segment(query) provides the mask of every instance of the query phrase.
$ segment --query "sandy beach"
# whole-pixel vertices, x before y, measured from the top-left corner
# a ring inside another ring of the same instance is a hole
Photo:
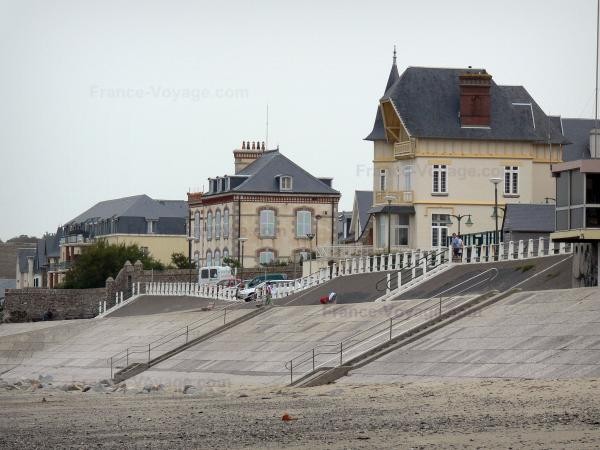
[[[170,387],[116,388],[64,391],[66,387],[48,386],[32,389],[25,384],[19,389],[5,386],[0,392],[0,448],[84,448],[97,447],[120,448],[367,448],[594,448],[600,447],[600,381],[593,379],[575,380],[473,380],[417,381],[388,385],[331,385],[314,388],[260,388],[242,389],[216,383],[208,387],[187,388],[188,395]],[[286,412],[292,420],[281,420]]]

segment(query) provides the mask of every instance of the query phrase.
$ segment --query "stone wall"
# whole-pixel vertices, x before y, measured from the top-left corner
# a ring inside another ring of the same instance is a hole
[[[106,288],[88,289],[56,289],[26,288],[24,289],[10,289],[6,291],[4,307],[4,321],[21,322],[42,320],[45,312],[49,310],[53,313],[52,319],[57,320],[91,318],[97,315],[99,302],[106,299]]]

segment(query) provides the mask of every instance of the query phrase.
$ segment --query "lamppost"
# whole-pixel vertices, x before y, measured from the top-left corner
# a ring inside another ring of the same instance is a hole
[[[238,240],[241,244],[241,249],[240,268],[240,278],[242,282],[243,280],[244,258],[244,244],[247,240],[247,238],[243,237],[238,238]]]
[[[458,233],[459,237],[461,234],[461,230],[460,228],[461,224],[461,220],[466,217],[467,217],[467,221],[464,223],[468,226],[472,226],[474,224],[473,223],[471,219],[471,214],[459,214],[455,215],[453,214],[448,214],[449,217],[455,218],[458,222]],[[452,225],[452,221],[448,221],[447,224],[448,226]]]
[[[312,275],[312,240],[315,236],[315,234],[313,233],[307,233],[306,236],[309,240],[309,275]]]
[[[495,226],[494,245],[498,245],[499,241],[498,228],[498,184],[503,180],[500,178],[490,178],[490,182],[494,184],[494,208]]]
[[[318,237],[319,221],[322,217],[322,216],[318,214],[315,216],[316,222],[316,227],[315,242],[315,246],[318,247]]]
[[[388,231],[387,248],[387,252],[388,256],[390,255],[391,251],[391,203],[394,199],[395,201],[395,196],[389,195],[385,195],[385,199],[387,202],[387,223]]]

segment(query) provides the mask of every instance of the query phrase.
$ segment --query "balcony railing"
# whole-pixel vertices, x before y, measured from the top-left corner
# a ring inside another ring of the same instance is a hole
[[[64,262],[56,263],[50,263],[47,268],[48,272],[60,272],[69,270],[73,265],[74,261],[62,261]]]
[[[391,202],[391,204],[398,204],[413,203],[413,191],[376,191],[375,194],[374,204],[387,204],[386,196],[391,196],[395,198]]]
[[[415,146],[413,140],[408,141],[400,142],[394,144],[394,156],[396,159],[400,159],[415,158]]]

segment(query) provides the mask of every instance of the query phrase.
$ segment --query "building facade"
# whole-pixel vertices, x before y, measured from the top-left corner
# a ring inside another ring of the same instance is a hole
[[[373,129],[366,139],[373,142],[374,156],[373,205],[369,212],[373,215],[374,246],[381,251],[386,249],[388,238],[388,215],[391,216],[391,247],[432,248],[446,245],[448,236],[454,232],[473,233],[494,230],[495,179],[498,191],[498,203],[501,208],[510,203],[544,203],[548,197],[554,197],[554,183],[550,171],[551,164],[562,161],[563,145],[567,143],[561,131],[559,118],[547,116],[522,86],[499,86],[484,69],[462,69],[410,67],[400,76],[394,60],[384,94],[380,100]]]
[[[271,264],[285,264],[307,258],[310,252],[323,245],[334,245],[337,241],[338,212],[339,192],[332,188],[332,179],[314,177],[286,157],[278,150],[265,150],[264,143],[243,143],[241,149],[234,150],[235,169],[234,174],[209,179],[209,192],[187,194],[190,211],[192,248],[193,256],[200,266],[222,266],[224,258],[243,259],[243,267],[254,267]]]

